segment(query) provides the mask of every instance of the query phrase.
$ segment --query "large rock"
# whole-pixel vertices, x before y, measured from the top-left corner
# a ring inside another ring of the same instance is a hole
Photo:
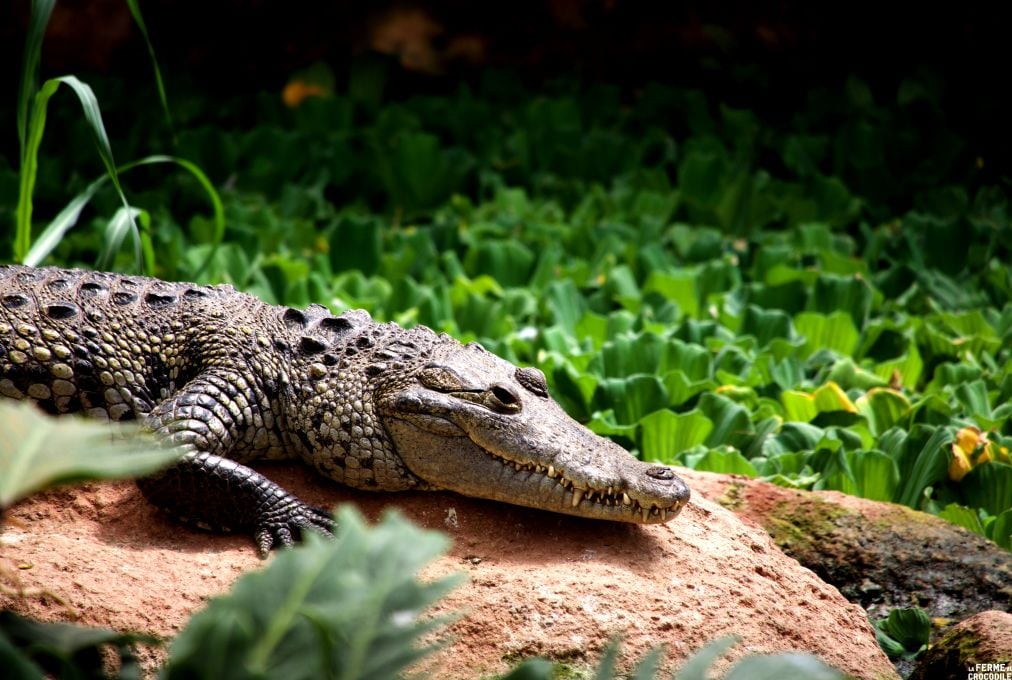
[[[731,658],[751,652],[806,651],[859,678],[895,678],[895,670],[878,647],[863,611],[778,549],[763,530],[698,496],[675,522],[647,527],[590,521],[441,493],[377,494],[356,493],[321,480],[301,467],[266,468],[266,473],[312,503],[328,505],[351,500],[374,520],[385,507],[396,506],[418,524],[447,531],[455,541],[448,555],[427,569],[433,575],[465,570],[471,579],[440,604],[442,610],[463,610],[467,615],[450,628],[454,641],[437,660],[440,677],[471,678],[502,672],[517,659],[537,654],[578,666],[594,664],[604,644],[621,633],[625,665],[660,643],[666,645],[668,665],[675,665],[712,639],[735,633],[744,638]],[[226,590],[241,573],[261,565],[248,538],[210,535],[178,527],[149,506],[130,482],[94,484],[48,492],[15,506],[7,519],[14,521],[0,535],[0,568],[15,575],[30,595],[19,597],[0,593],[0,605],[45,620],[65,620],[172,636],[208,597]]]
[[[1012,614],[996,611],[988,611],[976,615],[956,625],[919,659],[909,680],[933,680],[937,678],[962,678],[973,677],[973,671],[981,678],[1003,678],[1012,674]]]
[[[800,491],[738,476],[684,470],[680,472],[697,496],[703,496],[765,527],[780,548],[836,587],[851,601],[859,603],[875,616],[885,616],[891,608],[916,605],[928,611],[932,617],[957,621],[986,610],[1007,610],[1012,608],[1012,554],[978,535],[935,516],[900,505],[867,500],[832,491]]]

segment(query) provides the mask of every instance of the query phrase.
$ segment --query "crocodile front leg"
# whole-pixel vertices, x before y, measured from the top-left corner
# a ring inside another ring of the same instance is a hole
[[[295,538],[305,530],[314,530],[329,536],[333,527],[330,512],[308,505],[259,473],[225,455],[235,444],[236,434],[249,425],[240,421],[242,410],[228,407],[234,398],[228,377],[210,375],[196,379],[149,414],[147,424],[162,440],[181,449],[180,461],[161,473],[137,481],[140,489],[152,503],[180,520],[212,531],[252,533],[261,557],[265,557],[273,547],[293,545]]]

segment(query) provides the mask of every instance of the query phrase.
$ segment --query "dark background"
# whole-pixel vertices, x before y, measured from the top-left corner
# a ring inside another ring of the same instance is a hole
[[[352,61],[374,52],[393,62],[386,83],[388,97],[450,90],[492,68],[512,69],[533,86],[561,75],[620,84],[631,90],[653,79],[682,87],[700,87],[717,99],[773,117],[795,111],[814,88],[836,86],[854,74],[869,82],[876,97],[895,97],[898,84],[907,76],[928,72],[942,81],[943,107],[950,123],[997,172],[1003,173],[1011,154],[1004,97],[1011,81],[1007,13],[994,3],[969,2],[909,5],[883,2],[812,3],[803,1],[651,3],[614,0],[575,0],[488,2],[449,0],[415,3],[302,2],[297,4],[249,0],[225,2],[146,0],[140,4],[172,97],[172,83],[186,82],[211,96],[260,91],[279,91],[294,71],[321,60],[333,68],[339,83]],[[70,73],[86,78],[93,73],[112,74],[140,88],[152,86],[150,63],[143,41],[123,0],[62,0],[54,11],[43,50],[42,78]],[[0,7],[0,72],[7,99],[13,105],[29,4],[27,0]]]

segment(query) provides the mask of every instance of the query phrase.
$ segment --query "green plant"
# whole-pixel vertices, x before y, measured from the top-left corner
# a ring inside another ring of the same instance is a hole
[[[155,254],[150,235],[150,219],[148,213],[129,204],[120,181],[120,173],[131,168],[152,163],[174,163],[191,173],[207,193],[214,210],[215,231],[213,245],[219,243],[224,233],[224,217],[220,197],[210,181],[199,167],[184,159],[167,156],[150,156],[122,167],[117,167],[98,103],[91,87],[72,75],[48,79],[39,87],[38,74],[44,33],[56,0],[32,0],[31,15],[26,39],[21,80],[17,104],[17,121],[19,145],[19,184],[12,258],[26,264],[37,265],[48,256],[70,228],[75,225],[83,208],[107,181],[111,183],[122,205],[109,221],[96,264],[99,269],[110,269],[126,235],[131,235],[134,246],[134,263],[152,275],[155,270]],[[33,199],[39,167],[39,152],[46,125],[49,101],[62,85],[67,85],[76,94],[106,173],[74,198],[42,232],[33,245]],[[138,5],[132,0],[128,0],[128,5],[146,40],[152,58],[159,94],[168,119],[169,111],[161,75]]]
[[[142,435],[136,428],[123,425],[111,425],[75,418],[56,419],[42,414],[30,403],[0,399],[0,430],[5,434],[0,440],[0,511],[27,495],[53,485],[89,479],[128,478],[150,473],[171,463],[178,456],[174,451],[163,448],[150,437]]]
[[[919,608],[892,609],[887,617],[874,623],[876,637],[882,649],[892,658],[900,658],[911,660],[917,657],[927,649],[930,640],[931,622],[927,614]]]

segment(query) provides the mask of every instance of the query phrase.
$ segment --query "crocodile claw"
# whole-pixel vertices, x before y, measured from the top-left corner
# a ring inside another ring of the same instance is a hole
[[[332,539],[335,526],[332,514],[324,509],[308,505],[294,497],[288,496],[260,513],[255,529],[254,538],[260,558],[266,558],[272,549],[280,547],[292,547],[305,530],[310,530]]]

